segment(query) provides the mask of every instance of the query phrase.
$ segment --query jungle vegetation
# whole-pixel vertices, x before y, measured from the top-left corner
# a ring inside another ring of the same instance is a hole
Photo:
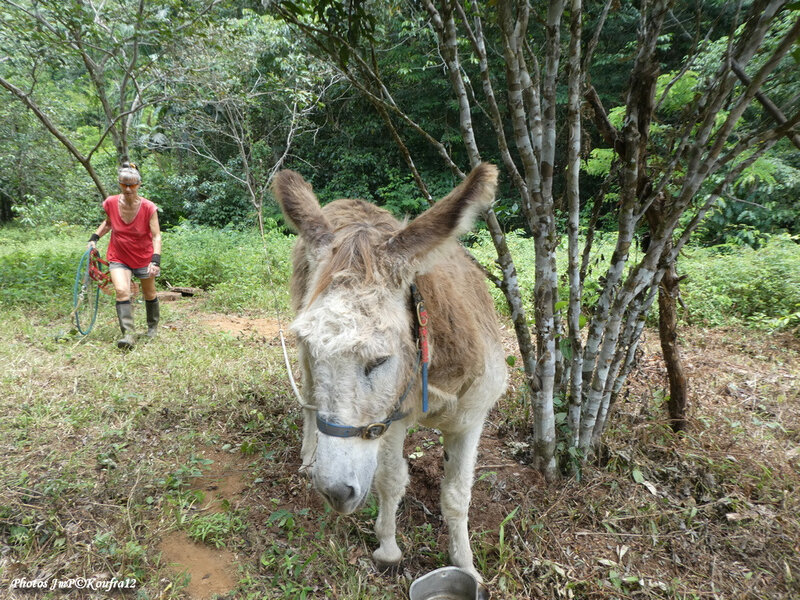
[[[507,307],[519,344],[529,399],[533,464],[550,479],[578,465],[596,451],[610,410],[635,362],[637,345],[648,316],[655,313],[670,377],[669,412],[674,430],[685,427],[686,382],[676,344],[682,253],[690,244],[718,254],[795,243],[800,232],[800,136],[798,132],[800,6],[795,2],[765,0],[688,2],[661,0],[588,2],[559,0],[532,2],[318,0],[272,1],[191,0],[186,2],[1,0],[0,15],[0,220],[8,227],[35,229],[56,223],[92,227],[100,220],[100,200],[115,189],[116,167],[132,159],[144,174],[144,194],[159,205],[162,227],[169,233],[201,226],[241,233],[258,225],[286,234],[268,186],[280,167],[302,171],[324,202],[341,197],[364,197],[401,216],[419,214],[481,160],[497,163],[503,172],[500,193],[483,230],[468,240]],[[798,309],[776,299],[777,317],[790,323]],[[516,239],[530,240],[532,252],[514,251]]]

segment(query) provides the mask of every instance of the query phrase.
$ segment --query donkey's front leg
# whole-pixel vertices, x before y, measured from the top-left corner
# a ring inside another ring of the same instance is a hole
[[[402,552],[396,542],[396,513],[409,479],[407,463],[403,455],[403,443],[406,432],[405,424],[401,421],[393,424],[382,437],[374,486],[378,497],[379,511],[375,526],[375,531],[380,547],[373,552],[373,558],[379,566],[391,566],[399,563],[402,558]]]
[[[468,514],[471,498],[471,492],[477,455],[478,443],[482,429],[482,421],[477,425],[457,433],[445,433],[444,438],[445,461],[444,466],[444,477],[441,487],[441,511],[447,523],[449,535],[449,552],[451,564],[471,572],[480,582],[483,579],[473,566],[473,555],[470,545],[468,529]]]

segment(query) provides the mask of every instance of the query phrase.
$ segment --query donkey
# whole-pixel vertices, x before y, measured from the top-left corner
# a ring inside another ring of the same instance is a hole
[[[273,188],[288,223],[300,233],[293,252],[291,295],[296,317],[290,327],[297,337],[305,403],[302,459],[315,488],[336,511],[347,514],[361,507],[372,487],[377,493],[379,509],[375,530],[379,545],[372,558],[382,567],[398,564],[403,555],[396,541],[396,512],[410,477],[402,449],[407,428],[416,423],[441,430],[444,440],[444,476],[441,486],[441,511],[448,525],[450,561],[481,579],[474,567],[467,522],[479,438],[488,412],[506,388],[507,373],[497,318],[483,275],[456,240],[471,228],[475,218],[493,202],[498,169],[482,163],[451,193],[406,225],[398,221],[388,211],[361,200],[339,199],[321,208],[311,186],[297,173],[286,169],[276,175]]]

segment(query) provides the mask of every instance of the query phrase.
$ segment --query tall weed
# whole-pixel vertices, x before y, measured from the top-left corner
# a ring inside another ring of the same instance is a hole
[[[89,234],[75,226],[54,225],[34,228],[11,226],[0,228],[0,304],[41,304],[62,298],[71,300],[72,288],[78,263],[85,250]]]
[[[277,292],[282,307],[288,304],[286,291],[291,268],[291,248],[294,238],[286,236],[276,229],[277,225],[270,221],[271,228],[266,232],[263,242],[259,232],[252,230],[218,229],[198,226],[183,226],[172,229],[165,235],[162,265],[164,281],[174,286],[197,287],[215,291],[209,301],[212,308],[236,310],[271,307]]]
[[[682,315],[693,323],[716,326],[738,323],[758,327],[775,328],[787,322],[790,327],[800,304],[800,246],[797,239],[786,234],[768,236],[763,246],[758,249],[736,245],[726,245],[711,247],[690,247],[678,260],[678,272],[688,277],[681,283],[682,298],[686,307]],[[533,240],[519,232],[510,232],[506,238],[514,257],[524,306],[530,322],[533,318],[534,263],[535,259]],[[602,289],[600,278],[606,271],[614,246],[613,234],[599,234],[590,259],[583,295],[584,310],[589,314]],[[496,270],[494,249],[487,232],[479,232],[473,239],[469,249],[482,264]],[[490,292],[500,313],[509,314],[501,291],[490,284]],[[566,248],[563,243],[557,254],[557,266],[561,274],[565,273],[567,263]],[[563,276],[559,282],[559,295],[562,300],[569,296]],[[631,247],[630,265],[639,261],[641,249]],[[658,313],[654,308],[651,318]]]
[[[182,226],[163,232],[162,275],[157,282],[159,287],[176,286],[196,287],[216,291],[209,300],[214,308],[241,311],[250,308],[273,308],[276,297],[282,309],[288,304],[288,284],[292,238],[284,235],[274,227],[266,233],[264,244],[258,232],[251,230],[219,229],[195,226]],[[71,306],[73,284],[78,263],[85,250],[89,233],[81,227],[57,226],[34,229],[11,226],[0,228],[0,304],[40,305],[50,303]],[[99,246],[101,253],[105,255],[108,237],[104,237]]]
[[[712,326],[741,322],[757,326],[771,326],[777,324],[779,320],[795,312],[800,301],[800,246],[795,239],[786,234],[770,236],[768,240],[758,251],[748,247],[726,245],[707,248],[695,248],[679,259],[678,266],[679,273],[689,276],[681,285],[683,298],[692,321]]]

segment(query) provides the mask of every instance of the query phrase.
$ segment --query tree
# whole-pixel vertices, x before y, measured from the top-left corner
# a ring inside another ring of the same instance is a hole
[[[137,115],[144,107],[165,100],[159,88],[165,78],[165,56],[175,41],[192,33],[193,28],[218,0],[201,3],[154,4],[143,0],[126,0],[116,3],[95,3],[85,0],[65,3],[52,0],[3,0],[0,4],[0,53],[8,57],[1,65],[0,85],[31,111],[43,125],[85,169],[103,198],[106,194],[105,188],[93,165],[94,156],[105,149],[106,139],[110,137],[119,163],[129,158],[129,138]],[[69,127],[54,118],[53,107],[62,102],[65,89],[71,89],[76,79],[79,86],[89,90],[100,111],[87,119],[100,132],[92,142],[81,144],[71,136]]]
[[[18,207],[36,190],[48,188],[48,180],[58,180],[57,168],[63,165],[49,163],[55,158],[52,152],[48,152],[45,136],[29,114],[19,111],[15,105],[0,105],[0,223],[11,221],[15,215],[13,208]],[[39,177],[44,171],[49,177]]]
[[[750,127],[737,127],[756,94],[779,67],[800,34],[795,12],[793,26],[781,27],[786,1],[755,1],[746,13],[731,15],[731,29],[722,64],[699,80],[681,121],[663,147],[650,146],[660,99],[655,97],[663,38],[684,27],[674,15],[674,1],[646,0],[636,5],[625,3],[626,14],[634,13],[639,34],[628,50],[633,57],[625,90],[621,126],[614,127],[592,82],[592,58],[612,6],[609,0],[597,14],[586,15],[579,0],[550,0],[540,14],[525,0],[499,0],[495,3],[424,0],[425,16],[404,4],[311,0],[266,5],[295,27],[313,50],[333,64],[381,113],[416,179],[421,179],[400,128],[419,136],[433,147],[451,172],[464,176],[445,145],[421,126],[409,108],[397,104],[388,66],[379,60],[396,36],[398,21],[426,21],[435,34],[435,44],[451,84],[463,145],[471,167],[488,154],[498,157],[517,194],[528,232],[533,236],[535,249],[535,270],[533,336],[516,281],[517,270],[494,212],[488,211],[485,218],[497,250],[499,270],[486,269],[491,279],[503,290],[510,308],[532,397],[532,441],[535,465],[548,477],[557,476],[555,399],[568,399],[567,429],[563,441],[571,456],[588,456],[597,448],[611,408],[632,366],[645,317],[678,253],[732,180],[796,124],[800,114],[790,115],[781,126],[759,122]],[[603,287],[594,305],[587,305],[583,291],[595,224],[591,221],[580,248],[581,177],[578,168],[584,141],[583,107],[592,108],[594,126],[612,150],[613,164],[601,192],[613,183],[618,189],[616,246],[603,278]],[[569,299],[560,299],[555,255],[559,242],[556,211],[559,191],[567,196]],[[631,244],[649,212],[653,216],[649,247],[636,262],[631,259]],[[567,128],[560,128],[560,87],[566,74]],[[731,69],[734,62],[747,66],[751,82],[742,86]],[[684,59],[684,71],[701,55],[703,36],[694,34],[696,50]],[[583,38],[584,18],[591,16],[591,37]],[[556,145],[566,147],[567,163],[560,163]],[[477,136],[478,123],[494,136]],[[765,47],[767,35],[777,41]]]
[[[171,102],[165,116],[155,127],[166,133],[166,146],[187,150],[215,164],[225,175],[238,183],[245,190],[262,226],[264,200],[273,177],[291,154],[296,137],[315,129],[309,118],[319,107],[322,97],[335,79],[331,71],[294,49],[286,24],[245,10],[241,18],[221,20],[209,27],[207,39],[195,44],[187,43],[181,48],[180,59],[188,74],[174,84],[170,94],[176,99]]]

